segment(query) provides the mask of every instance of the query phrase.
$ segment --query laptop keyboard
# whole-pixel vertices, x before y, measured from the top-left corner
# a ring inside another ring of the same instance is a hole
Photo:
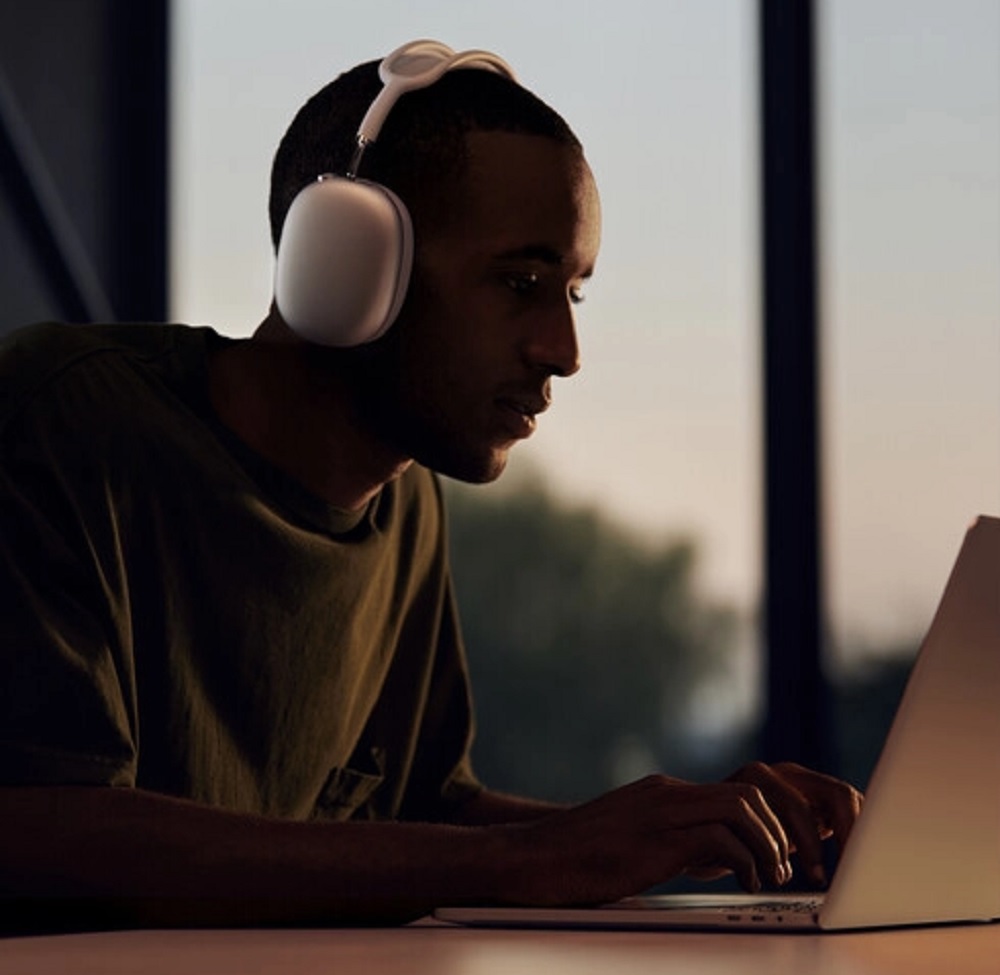
[[[740,910],[756,913],[790,913],[813,914],[817,912],[823,903],[822,898],[814,897],[806,897],[799,900],[782,900],[754,902],[750,905],[740,906]]]

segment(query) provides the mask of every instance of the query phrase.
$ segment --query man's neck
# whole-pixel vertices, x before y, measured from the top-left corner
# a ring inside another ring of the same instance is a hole
[[[251,339],[227,345],[210,361],[210,398],[219,419],[252,449],[302,484],[307,490],[346,512],[362,508],[391,480],[402,474],[412,462],[372,435],[359,420],[350,387],[336,370],[319,370],[304,352],[303,346],[279,323],[269,317]]]

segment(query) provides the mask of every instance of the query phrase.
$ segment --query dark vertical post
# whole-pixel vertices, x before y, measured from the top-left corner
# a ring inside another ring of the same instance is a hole
[[[113,21],[114,135],[116,144],[111,155],[116,171],[113,228],[115,307],[121,320],[158,322],[168,315],[168,258],[169,0],[144,0],[116,5]]]
[[[822,667],[822,624],[820,522],[817,289],[814,119],[813,1],[809,0],[759,0],[762,142],[764,439],[765,463],[765,626],[768,708],[763,745],[767,760],[788,759],[827,768],[832,758],[828,726],[827,688]]]

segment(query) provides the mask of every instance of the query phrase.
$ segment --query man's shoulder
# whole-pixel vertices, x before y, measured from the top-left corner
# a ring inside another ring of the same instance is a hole
[[[0,339],[0,423],[29,405],[33,400],[64,380],[70,382],[85,371],[88,364],[105,363],[152,362],[172,353],[184,344],[202,341],[205,330],[181,325],[141,325],[137,324],[73,325],[51,322],[43,322],[21,328]]]
[[[0,338],[0,382],[16,380],[27,372],[40,378],[55,375],[83,359],[104,353],[121,354],[142,358],[158,356],[176,347],[179,342],[209,330],[183,325],[105,324],[75,325],[56,322],[40,322],[17,329]]]

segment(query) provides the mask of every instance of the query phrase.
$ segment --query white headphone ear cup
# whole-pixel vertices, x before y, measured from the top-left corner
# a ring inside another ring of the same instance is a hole
[[[277,255],[275,278],[275,299],[279,313],[290,328],[307,341],[329,346],[346,347],[367,343],[381,336],[397,317],[407,291],[413,259],[412,221],[403,202],[389,188],[369,181],[328,176],[306,186],[294,199],[285,219]]]

